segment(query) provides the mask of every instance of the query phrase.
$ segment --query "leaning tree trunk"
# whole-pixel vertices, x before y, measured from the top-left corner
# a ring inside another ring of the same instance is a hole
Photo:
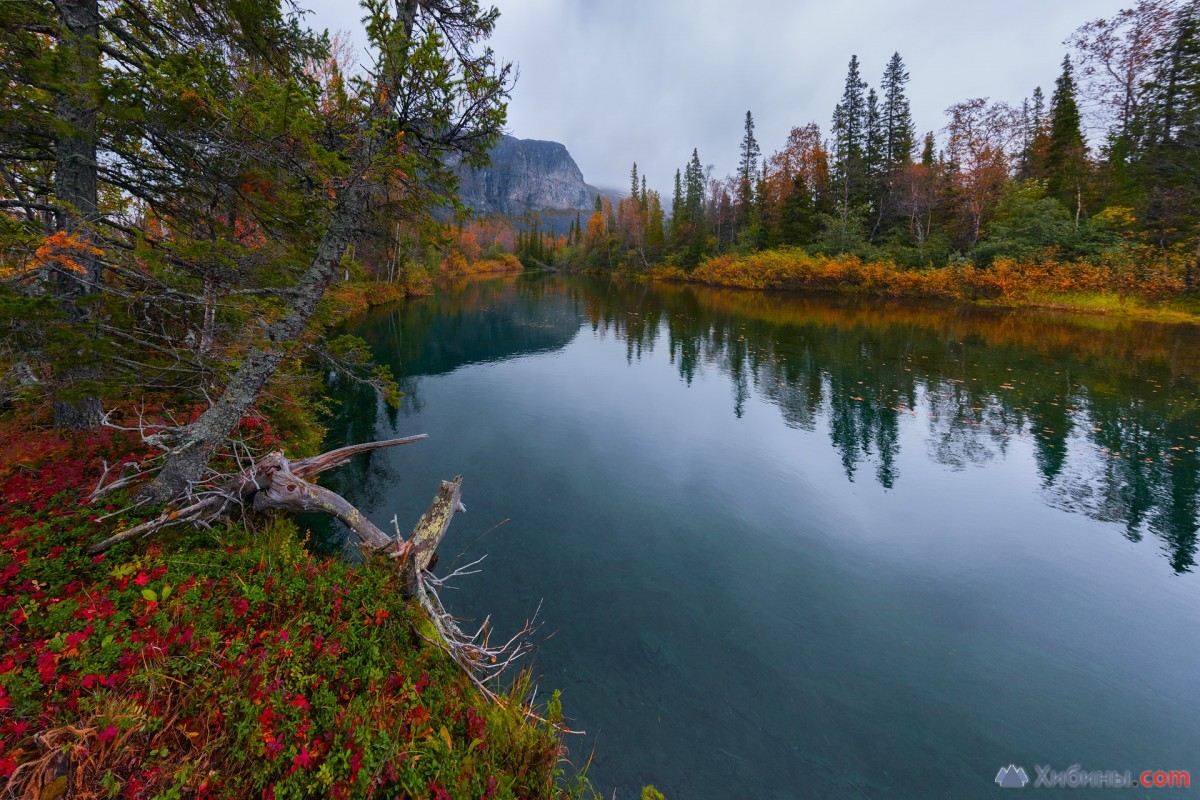
[[[98,217],[97,113],[98,107],[97,89],[100,77],[99,25],[100,15],[98,0],[63,0],[57,4],[64,33],[58,44],[65,53],[68,64],[54,111],[61,128],[55,144],[55,193],[61,207],[56,220],[56,228],[84,245],[91,246],[95,239],[89,227]],[[101,277],[101,260],[84,247],[70,252],[71,258],[81,263],[82,274],[58,266],[49,278],[55,294],[73,322],[81,322],[85,316],[76,303],[80,297],[98,290]],[[61,427],[86,429],[99,426],[103,412],[101,401],[94,396],[74,397],[69,391],[70,383],[95,377],[96,367],[67,369],[61,377],[66,386],[53,400],[55,423]]]
[[[187,427],[184,441],[169,452],[165,464],[156,479],[143,493],[153,502],[165,502],[181,496],[200,478],[214,452],[236,427],[284,358],[286,348],[303,334],[327,288],[335,276],[338,265],[350,241],[358,218],[365,210],[369,188],[361,177],[355,177],[341,194],[313,261],[296,286],[287,312],[269,326],[265,345],[251,352],[227,384],[224,393],[197,421]]]
[[[352,175],[335,200],[334,209],[313,261],[296,286],[286,312],[268,327],[267,340],[262,347],[251,352],[227,384],[223,395],[194,423],[186,428],[183,443],[171,450],[157,478],[143,493],[143,497],[154,502],[165,502],[179,497],[198,481],[214,452],[228,437],[282,361],[287,345],[301,336],[307,327],[320,300],[335,276],[337,267],[350,241],[359,218],[366,210],[371,187],[367,177],[375,156],[388,150],[393,132],[385,123],[390,114],[388,99],[399,95],[400,64],[393,64],[368,113],[365,127],[368,131],[351,144]],[[407,37],[411,37],[420,0],[397,1],[397,22]]]

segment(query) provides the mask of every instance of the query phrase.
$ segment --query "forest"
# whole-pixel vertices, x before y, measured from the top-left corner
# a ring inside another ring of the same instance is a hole
[[[753,288],[861,286],[873,291],[966,299],[1105,292],[1159,299],[1194,292],[1200,279],[1200,3],[1171,0],[1142,0],[1113,17],[1086,22],[1068,39],[1060,73],[1048,92],[1037,86],[1019,105],[987,98],[970,98],[947,108],[944,126],[921,134],[907,95],[910,77],[900,52],[890,57],[877,89],[864,77],[858,56],[850,57],[842,96],[826,130],[817,121],[795,127],[779,149],[767,156],[757,139],[753,114],[746,111],[736,175],[717,177],[694,150],[666,195],[650,189],[633,164],[627,198],[614,203],[598,197],[594,213],[581,216],[564,239],[523,231],[516,250],[525,260],[594,270],[653,271],[660,277]]]

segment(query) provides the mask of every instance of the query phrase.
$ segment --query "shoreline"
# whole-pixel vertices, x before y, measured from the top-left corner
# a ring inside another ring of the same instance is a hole
[[[661,284],[683,286],[695,286],[744,292],[816,297],[824,296],[884,300],[903,300],[933,302],[954,306],[1015,311],[1051,311],[1063,314],[1162,324],[1200,325],[1200,300],[1196,301],[1197,311],[1168,307],[1149,307],[1128,304],[1131,298],[1111,297],[1100,295],[1076,298],[1032,298],[1021,300],[962,299],[915,294],[904,294],[863,291],[860,287],[776,287],[757,289],[733,285],[643,275],[622,276],[634,280],[641,280]]]
[[[999,262],[987,269],[969,266],[922,270],[903,269],[886,262],[863,262],[853,257],[838,258],[816,257],[788,251],[763,251],[746,257],[722,256],[707,260],[691,271],[668,265],[657,265],[648,270],[563,268],[572,272],[647,282],[796,295],[922,300],[970,307],[1015,310],[1047,310],[1066,314],[1155,323],[1200,325],[1200,293],[1187,293],[1180,279],[1157,274],[1145,279],[1142,295],[1130,289],[1144,279],[1126,264],[1109,269],[1091,265],[1055,262],[1027,264]]]
[[[309,551],[305,521],[287,514],[230,520],[208,530],[183,526],[119,544],[98,556],[86,552],[98,540],[154,516],[125,488],[91,501],[102,468],[137,464],[156,453],[129,430],[66,431],[49,427],[44,414],[32,409],[0,414],[0,432],[9,443],[0,462],[0,541],[0,609],[9,624],[8,658],[0,671],[0,780],[42,784],[55,778],[46,765],[77,783],[162,794],[173,789],[201,796],[352,796],[418,783],[439,796],[492,796],[503,783],[506,792],[548,799],[570,789],[590,798],[585,772],[564,770],[561,708],[555,694],[539,719],[525,705],[531,673],[514,674],[511,689],[490,700],[442,648],[427,643],[430,623],[419,603],[405,596],[390,565],[371,561],[358,565]],[[282,404],[268,402],[242,421],[240,433],[255,449],[279,449],[296,458],[318,446],[326,434],[314,410],[320,392],[304,391]],[[374,307],[431,292],[432,280],[421,286],[362,282],[331,287],[315,331],[319,337]],[[146,412],[153,421],[181,402],[170,394],[149,398],[140,410],[128,401],[117,404],[117,420]],[[49,763],[56,753],[67,754],[60,767]]]

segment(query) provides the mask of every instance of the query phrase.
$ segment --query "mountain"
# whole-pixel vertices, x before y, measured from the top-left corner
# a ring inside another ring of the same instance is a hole
[[[478,170],[460,169],[460,198],[464,204],[474,208],[476,215],[499,214],[516,217],[533,212],[590,211],[593,207],[597,194],[609,194],[587,184],[578,166],[564,145],[556,142],[520,139],[506,135],[491,151],[491,166]]]

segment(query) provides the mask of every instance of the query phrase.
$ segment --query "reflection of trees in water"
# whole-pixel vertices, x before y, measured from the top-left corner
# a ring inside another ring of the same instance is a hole
[[[469,363],[490,362],[564,348],[578,331],[584,317],[573,301],[543,281],[520,278],[464,281],[432,296],[378,309],[353,326],[353,333],[367,341],[377,361],[390,367],[403,394],[399,410],[389,409],[368,386],[331,377],[325,387],[333,412],[327,423],[326,443],[331,447],[377,439],[383,419],[391,431],[398,432],[400,421],[423,410],[421,382],[424,377],[448,373]],[[379,507],[385,487],[393,486],[401,477],[390,470],[386,452],[362,454],[327,477],[333,490],[352,495],[360,506]],[[343,541],[328,525],[316,520],[312,526],[325,537],[324,550]]]
[[[595,330],[624,338],[631,359],[652,348],[661,333],[681,378],[690,385],[700,368],[714,368],[732,380],[732,411],[741,418],[752,389],[780,409],[786,425],[812,431],[823,417],[848,478],[854,481],[864,464],[873,464],[876,480],[889,489],[898,481],[900,418],[923,418],[930,459],[956,470],[1004,457],[1014,436],[1030,439],[1045,500],[1053,506],[1124,526],[1134,540],[1149,532],[1163,541],[1174,570],[1184,573],[1194,567],[1200,492],[1200,405],[1196,398],[1200,364],[1195,331],[1184,327],[1131,325],[1114,329],[1090,328],[1057,317],[881,302],[862,302],[595,282],[574,281],[555,285],[581,303]]]
[[[1131,540],[1150,534],[1162,540],[1173,568],[1182,573],[1194,567],[1200,492],[1200,393],[1200,343],[1191,328],[1137,325],[1109,329],[1084,327],[1055,317],[891,302],[786,296],[530,275],[513,279],[472,281],[427,298],[376,311],[355,329],[399,378],[405,395],[400,417],[421,410],[420,377],[452,371],[462,365],[560,349],[587,323],[599,335],[620,337],[631,362],[662,344],[683,381],[690,385],[701,370],[713,370],[731,380],[731,411],[740,417],[755,394],[778,408],[786,425],[813,432],[823,421],[848,478],[855,481],[867,466],[884,488],[897,485],[901,420],[911,416],[923,432],[929,459],[956,470],[1004,458],[1015,436],[1030,440],[1046,503],[1124,527]],[[330,396],[341,405],[329,423],[331,444],[371,439],[387,409],[363,386],[330,385]],[[367,456],[340,471],[335,479],[359,492],[391,483],[386,460]]]

